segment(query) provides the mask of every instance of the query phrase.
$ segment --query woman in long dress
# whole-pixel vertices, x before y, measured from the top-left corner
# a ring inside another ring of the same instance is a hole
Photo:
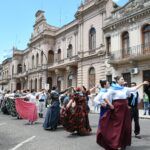
[[[81,88],[77,88],[75,92],[74,90],[74,96],[73,94],[72,98],[67,105],[65,112],[63,124],[64,128],[69,132],[73,133],[76,132],[80,135],[87,135],[91,132],[91,128],[89,122],[87,109],[86,98],[81,91]]]
[[[100,122],[103,115],[108,111],[109,107],[105,101],[104,102],[103,96],[108,90],[109,86],[110,86],[108,81],[106,80],[100,80],[101,89],[100,90],[98,94],[94,99],[94,103],[97,105],[100,105],[100,114],[98,126],[97,134],[96,141],[99,142],[99,138],[100,128]]]
[[[124,85],[124,81],[123,77],[119,76],[118,76],[114,79],[116,79],[116,84],[112,84],[110,89],[108,91],[103,97],[103,100],[104,98],[106,102],[109,102],[111,96],[112,100],[112,104],[109,103],[111,109],[106,112],[101,119],[100,128],[100,130],[98,144],[103,147],[107,150],[117,150],[118,148],[125,149],[126,147],[131,145],[131,122],[130,109],[129,111],[127,96],[128,98],[128,93],[135,91],[145,84],[148,84],[148,82],[146,81],[140,84],[135,87],[130,88],[122,86]]]
[[[69,89],[63,90],[65,91],[59,92],[57,90],[57,86],[53,86],[52,89],[50,96],[51,94],[51,105],[47,110],[47,111],[44,123],[43,124],[43,128],[46,130],[56,130],[59,122],[60,116],[60,105],[59,98],[60,94],[66,93],[65,92]]]

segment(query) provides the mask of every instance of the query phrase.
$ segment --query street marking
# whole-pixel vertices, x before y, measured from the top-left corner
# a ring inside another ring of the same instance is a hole
[[[10,149],[11,150],[16,150],[24,144],[28,142],[33,140],[36,136],[33,136],[24,141],[15,146],[14,148]]]
[[[5,125],[7,124],[5,123],[0,123],[0,126]]]

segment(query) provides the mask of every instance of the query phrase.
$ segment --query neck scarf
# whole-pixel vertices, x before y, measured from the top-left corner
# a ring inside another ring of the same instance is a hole
[[[100,92],[106,93],[107,91],[107,89],[106,88],[102,88],[101,87]]]
[[[118,84],[116,84],[112,83],[111,88],[114,90],[122,90],[124,87]]]

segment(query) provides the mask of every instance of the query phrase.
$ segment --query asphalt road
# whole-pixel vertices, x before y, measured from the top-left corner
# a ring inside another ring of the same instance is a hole
[[[98,114],[90,114],[90,122],[92,129],[92,134],[89,136],[82,136],[73,135],[65,131],[64,130],[61,126],[55,131],[44,131],[42,127],[43,119],[38,120],[38,122],[34,125],[26,125],[27,121],[25,120],[17,120],[17,119],[10,116],[4,115],[0,112],[0,150],[103,150],[102,148],[97,145],[95,141],[96,139],[96,133],[98,121]],[[132,142],[132,146],[127,148],[127,150],[150,150],[150,120],[146,119],[142,119],[140,120],[141,128],[141,133],[142,139],[136,139],[133,134]]]

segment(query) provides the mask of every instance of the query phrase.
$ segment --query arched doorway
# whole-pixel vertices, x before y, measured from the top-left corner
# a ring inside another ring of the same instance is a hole
[[[52,88],[52,77],[48,77],[47,80],[48,85],[49,83],[49,90],[53,89]]]
[[[21,83],[19,81],[16,85],[16,90],[21,90]]]
[[[93,88],[95,85],[95,68],[93,67],[92,66],[89,70],[89,89]]]
[[[73,75],[72,74],[68,76],[68,87],[71,87],[72,85],[73,79]]]
[[[57,79],[57,83],[58,91],[61,91],[61,77],[58,77]]]
[[[50,64],[54,63],[54,53],[51,49],[48,53],[48,64]]]

